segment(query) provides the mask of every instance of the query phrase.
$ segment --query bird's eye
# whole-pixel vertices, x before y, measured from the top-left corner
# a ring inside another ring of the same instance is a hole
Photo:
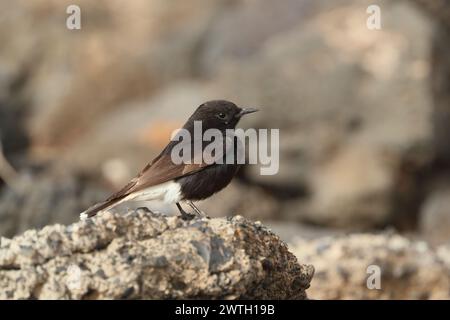
[[[226,118],[226,114],[224,113],[219,113],[217,116],[219,117],[217,118],[224,119]]]

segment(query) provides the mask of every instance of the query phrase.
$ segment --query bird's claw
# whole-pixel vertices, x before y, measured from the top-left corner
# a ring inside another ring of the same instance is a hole
[[[195,212],[199,217],[204,217],[210,219],[209,216],[208,216],[196,206],[195,205],[192,201],[187,201],[187,203]]]
[[[205,218],[210,219],[206,214],[195,206],[191,201],[187,201],[187,203],[194,211],[194,213],[188,213],[183,209],[179,203],[176,203],[177,206],[180,212],[181,218],[188,221],[191,220],[196,216],[202,218],[207,217]]]
[[[195,216],[195,214],[191,214],[186,212],[182,212],[181,215],[180,214],[182,220],[188,221],[192,220]]]

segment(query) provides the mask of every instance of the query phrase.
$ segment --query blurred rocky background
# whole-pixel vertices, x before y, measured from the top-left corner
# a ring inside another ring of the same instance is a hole
[[[71,223],[77,220],[79,212],[121,186],[136,174],[167,142],[171,134],[199,104],[209,99],[228,99],[240,105],[257,107],[262,111],[242,122],[241,127],[280,128],[280,172],[274,176],[260,176],[258,166],[245,167],[229,188],[199,205],[211,216],[242,215],[269,225],[298,252],[311,251],[322,238],[337,237],[338,245],[358,244],[360,235],[367,245],[349,252],[368,252],[368,258],[361,265],[370,263],[371,237],[384,237],[373,233],[395,232],[408,245],[413,262],[421,259],[415,248],[417,241],[435,248],[450,242],[450,2],[435,0],[295,0],[275,1],[265,0],[181,1],[149,0],[117,1],[80,1],[82,30],[67,30],[66,9],[72,0],[0,1],[0,134],[2,153],[0,162],[0,236],[11,237],[28,229],[55,223]],[[381,30],[369,30],[366,25],[368,5],[381,6]],[[443,297],[433,293],[403,294],[397,290],[411,290],[399,280],[396,293],[376,296],[362,295],[357,297]],[[352,298],[344,294],[326,295],[328,281],[324,281],[315,297]],[[174,208],[151,204],[164,213],[176,213]],[[390,252],[391,238],[385,238],[386,252]],[[319,264],[319,257],[304,262]],[[375,261],[390,255],[380,254]]]

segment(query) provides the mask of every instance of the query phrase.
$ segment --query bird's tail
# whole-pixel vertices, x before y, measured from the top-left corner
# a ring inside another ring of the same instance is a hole
[[[103,210],[111,208],[120,203],[120,199],[114,199],[112,200],[107,200],[96,204],[90,207],[86,210],[84,212],[80,213],[80,220],[84,220],[90,218],[94,216],[99,212]]]

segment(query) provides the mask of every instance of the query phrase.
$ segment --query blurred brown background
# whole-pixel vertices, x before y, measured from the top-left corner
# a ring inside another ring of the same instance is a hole
[[[76,220],[79,212],[121,186],[137,173],[166,144],[172,130],[180,126],[199,104],[209,99],[228,99],[240,105],[258,107],[262,111],[242,122],[241,127],[280,128],[280,174],[260,177],[258,166],[246,167],[226,190],[199,205],[211,216],[239,214],[270,224],[287,242],[300,235],[313,237],[352,231],[375,231],[393,229],[413,238],[425,239],[431,246],[446,243],[450,238],[449,122],[450,116],[450,5],[443,1],[271,0],[179,1],[155,0],[101,1],[0,1],[0,134],[6,161],[0,161],[0,236],[10,237],[29,228],[55,223],[70,223]],[[67,30],[65,10],[71,3],[81,7],[82,30]],[[366,28],[367,8],[371,3],[381,6],[382,29],[370,31]],[[156,206],[159,211],[174,212],[175,208]]]

